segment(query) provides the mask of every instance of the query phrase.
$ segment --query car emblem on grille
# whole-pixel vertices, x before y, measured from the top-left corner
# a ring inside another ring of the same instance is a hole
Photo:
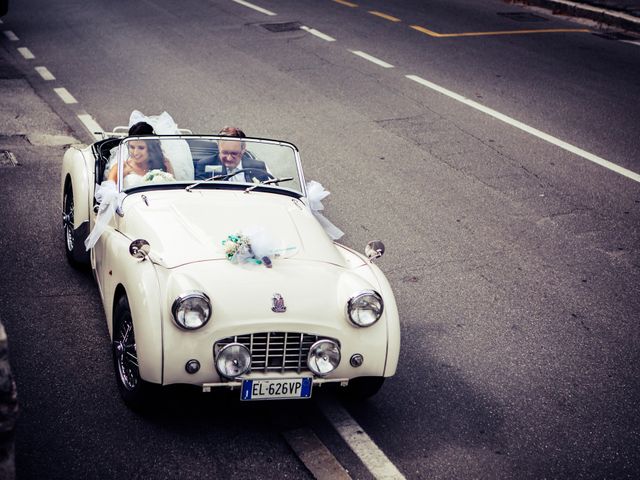
[[[281,294],[277,293],[275,293],[272,298],[272,311],[278,313],[282,313],[286,311],[286,307],[284,303],[284,300]]]

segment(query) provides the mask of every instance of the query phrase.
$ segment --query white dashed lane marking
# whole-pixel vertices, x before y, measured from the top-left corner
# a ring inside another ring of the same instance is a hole
[[[509,117],[503,114],[429,81],[415,75],[406,75],[406,77],[424,86],[447,96],[495,118],[527,133],[548,142],[576,155],[635,181],[640,183],[640,175],[575,146]]]
[[[273,16],[277,15],[277,14],[268,10],[243,0],[232,0],[235,2],[239,4],[252,9],[269,16]]]
[[[28,60],[35,59],[35,55],[26,47],[20,47],[16,49],[18,50],[18,51],[23,57],[24,58]]]
[[[19,39],[15,33],[12,31],[8,30],[3,32],[6,38],[11,41],[18,41]]]
[[[352,53],[360,57],[380,66],[384,68],[393,68],[393,65],[390,64],[386,62],[368,54],[364,52],[360,51],[348,50]]]
[[[55,78],[51,72],[44,66],[38,66],[36,67],[35,68],[36,72],[40,74],[40,75],[44,80],[49,81],[55,80]]]
[[[311,28],[307,26],[302,26],[299,28],[317,37],[329,42],[333,42],[337,40],[334,38],[319,31],[313,28]]]
[[[53,89],[56,94],[60,97],[65,104],[74,104],[78,103],[76,99],[70,94],[66,88],[62,87],[58,87]]]
[[[97,140],[101,139],[102,137],[100,133],[104,131],[100,125],[94,120],[92,116],[86,113],[82,113],[77,115],[79,120],[82,122],[85,127],[93,137]]]

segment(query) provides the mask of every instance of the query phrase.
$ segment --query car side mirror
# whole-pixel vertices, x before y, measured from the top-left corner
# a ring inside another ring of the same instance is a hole
[[[150,250],[150,246],[149,242],[143,239],[138,239],[133,241],[130,245],[129,249],[129,253],[135,258],[141,261],[145,260],[149,254]]]
[[[375,240],[368,243],[365,248],[365,255],[372,261],[380,257],[385,253],[385,247],[382,241]]]

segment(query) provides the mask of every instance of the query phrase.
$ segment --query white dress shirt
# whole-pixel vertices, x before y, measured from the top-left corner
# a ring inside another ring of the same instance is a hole
[[[229,177],[227,181],[234,182],[246,182],[246,180],[244,172],[241,172]],[[228,169],[227,167],[227,173],[233,173],[233,172],[241,170],[243,168],[241,160],[238,165],[233,169]]]

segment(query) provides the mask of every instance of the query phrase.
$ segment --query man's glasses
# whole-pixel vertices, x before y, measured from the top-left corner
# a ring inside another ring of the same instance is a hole
[[[242,151],[233,151],[223,150],[219,152],[221,154],[220,155],[228,157],[237,158],[241,156],[242,155]]]

